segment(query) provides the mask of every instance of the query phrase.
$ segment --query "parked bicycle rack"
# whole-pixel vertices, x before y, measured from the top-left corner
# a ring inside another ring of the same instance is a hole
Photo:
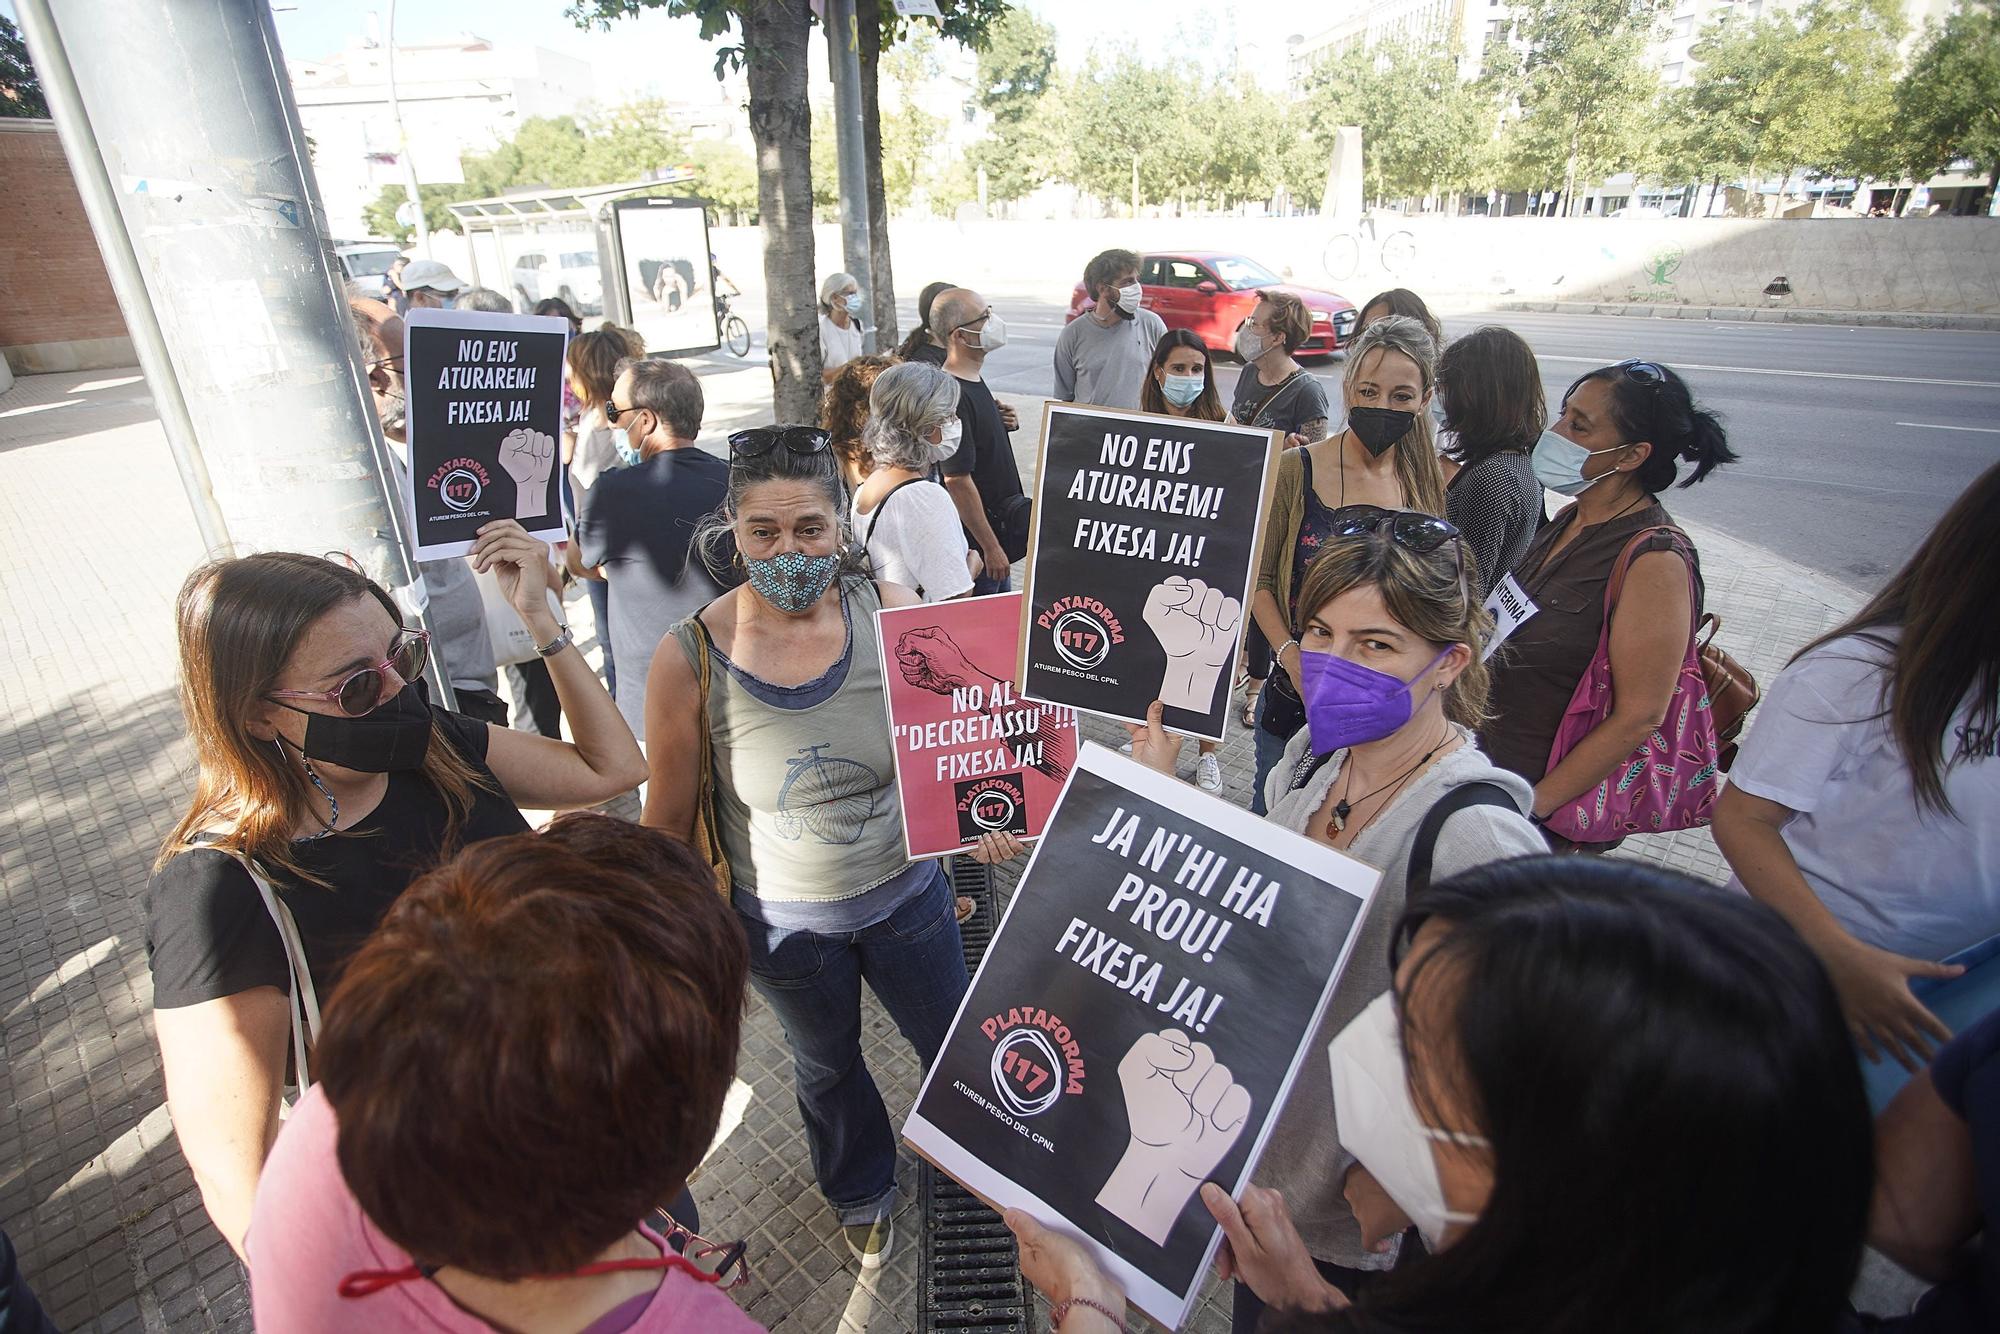
[[[1029,1334],[1033,1304],[1020,1272],[1015,1241],[1002,1219],[926,1161],[920,1167],[920,1202],[924,1232],[919,1264],[920,1334]],[[965,857],[954,857],[951,873],[954,894],[971,896],[979,907],[960,929],[968,972],[976,970],[997,926],[999,906],[991,870]]]

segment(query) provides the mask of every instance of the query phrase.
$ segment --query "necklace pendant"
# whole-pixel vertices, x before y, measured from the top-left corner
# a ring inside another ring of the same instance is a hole
[[[1336,805],[1333,812],[1333,826],[1335,833],[1344,832],[1347,818],[1352,813],[1352,808],[1346,800],[1342,799]]]

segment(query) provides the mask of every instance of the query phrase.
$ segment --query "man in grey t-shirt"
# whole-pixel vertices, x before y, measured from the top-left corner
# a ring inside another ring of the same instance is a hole
[[[1084,269],[1084,284],[1094,306],[1065,325],[1054,350],[1055,396],[1058,400],[1137,410],[1152,351],[1166,330],[1159,315],[1140,306],[1143,290],[1138,280],[1140,257],[1130,250],[1110,249],[1095,256]]]

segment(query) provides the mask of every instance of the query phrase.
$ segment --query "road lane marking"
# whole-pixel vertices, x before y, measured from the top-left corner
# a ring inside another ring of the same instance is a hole
[[[1956,425],[1906,422],[1898,422],[1894,425],[1923,429],[1935,429],[1953,431],[1996,434],[2000,434],[2000,428],[1986,428]]]
[[[1866,381],[1902,384],[2000,389],[2000,382],[1900,376],[1862,373],[1844,373],[1675,362],[1671,368],[1679,372],[1698,371],[1841,380]],[[1568,356],[1536,353],[1540,361],[1565,362],[1600,366],[1608,364],[1599,357]]]

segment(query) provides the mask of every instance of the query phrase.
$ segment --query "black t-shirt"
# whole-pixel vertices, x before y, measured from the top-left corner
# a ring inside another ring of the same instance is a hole
[[[958,413],[963,429],[959,450],[941,464],[945,475],[970,474],[978,488],[987,519],[1005,544],[1006,536],[1005,522],[1011,500],[1024,494],[1010,437],[1003,424],[995,399],[982,379],[957,378],[961,391]]]
[[[444,859],[448,808],[442,794],[418,771],[391,772],[382,802],[350,831],[293,845],[297,860],[326,884],[302,884],[275,877],[271,884],[294,916],[317,994],[323,1001],[337,981],[342,966],[412,880]],[[267,985],[289,993],[289,972],[281,939],[259,892],[237,859],[216,850],[195,849],[179,854],[152,876],[143,896],[156,1009],[186,1006]],[[434,708],[442,733],[492,789],[475,786],[471,808],[459,829],[460,845],[526,831],[526,822],[485,765],[488,725]]]
[[[942,367],[946,359],[946,350],[924,338],[913,348],[906,360]]]

